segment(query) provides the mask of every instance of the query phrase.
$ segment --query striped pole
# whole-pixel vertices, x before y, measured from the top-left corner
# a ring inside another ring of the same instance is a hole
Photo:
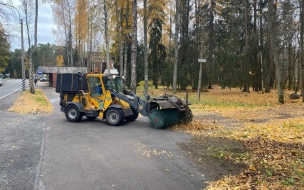
[[[21,27],[21,44],[22,48],[21,46],[22,50],[21,49],[22,57],[22,90],[25,91],[25,74],[24,59],[24,46],[23,31],[23,21],[24,20],[20,19]]]
[[[25,79],[23,77],[22,82],[22,90],[25,91]]]

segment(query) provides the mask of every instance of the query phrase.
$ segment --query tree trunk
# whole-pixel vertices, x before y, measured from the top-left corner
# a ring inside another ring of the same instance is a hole
[[[248,26],[247,21],[248,23],[247,14],[247,0],[244,0],[244,7],[245,11],[244,16],[245,32],[245,56],[243,60],[244,60],[244,71],[245,69],[244,76],[244,83],[243,92],[249,92],[249,79],[248,72],[249,74],[248,58],[247,60],[249,44],[248,37]]]
[[[124,63],[123,58],[123,42],[122,44],[123,40],[122,31],[123,23],[122,14],[123,14],[121,10],[120,19],[120,29],[119,40],[120,38],[119,45],[119,49],[120,65],[120,76],[124,76],[124,66],[123,61]]]
[[[125,73],[123,75],[127,81],[128,78],[128,74],[127,70],[128,66],[128,55],[129,43],[129,39],[128,34],[125,34],[125,38],[124,55],[124,70],[123,72]],[[126,21],[126,25],[125,27],[127,31],[129,28],[129,23],[128,25],[129,19],[129,1],[127,1],[126,8],[126,13],[125,17]]]
[[[32,46],[31,42],[30,33],[30,29],[28,17],[29,17],[28,8],[29,10],[28,4],[25,4],[26,7],[24,7],[25,13],[26,23],[28,43],[28,55],[29,73],[29,81],[30,93],[35,93],[34,86],[33,71],[32,54],[35,50],[37,46],[37,32],[38,14],[38,0],[35,0],[35,11],[34,36],[34,43]]]
[[[119,54],[119,58],[120,76],[124,75],[123,74],[123,57],[122,44],[121,40],[122,42],[121,35],[121,18],[122,12],[121,10],[119,14],[118,6],[118,2],[119,1],[115,0],[115,5],[116,17],[117,27],[116,29],[118,37],[118,44]]]
[[[128,55],[128,44],[129,46],[128,41],[128,37],[126,34],[125,39],[124,54],[124,64],[123,75],[126,80],[128,76],[127,75],[127,69]]]
[[[275,30],[276,32],[276,27],[275,23],[276,13],[273,9],[274,9],[274,4],[273,0],[270,0],[268,6],[268,11],[269,9],[268,16],[268,28],[269,32],[268,33],[271,45],[269,46],[271,47],[270,51],[273,53],[275,66],[276,68],[276,74],[278,90],[278,102],[282,104],[284,104],[283,84],[282,75],[282,67],[279,61],[278,56],[278,52],[276,44],[276,35]]]
[[[300,63],[299,68],[301,68],[300,75],[300,79],[299,77],[300,83],[302,99],[302,102],[304,102],[304,83],[303,79],[304,73],[304,61],[303,63],[304,56],[303,43],[304,23],[304,11],[303,13],[304,5],[304,1],[301,1],[300,10],[300,57],[299,55]]]
[[[271,42],[269,38],[269,35],[268,38],[268,47],[267,47],[269,52],[268,55],[268,62],[266,66],[266,70],[265,74],[266,72],[265,83],[265,93],[270,93],[270,80],[272,67],[273,59],[273,55],[271,49]]]
[[[69,50],[69,54],[68,56],[70,60],[71,67],[73,67],[73,54],[72,50],[73,52],[72,45],[72,21],[71,14],[71,10],[69,10],[69,31],[68,36],[69,34],[69,41],[68,39],[69,43],[68,45]]]
[[[263,47],[262,49],[263,45],[263,32],[262,17],[263,19],[262,14],[263,14],[262,9],[262,0],[260,0],[260,8],[259,6],[260,10],[260,38],[259,42],[260,42],[259,48],[260,52],[261,74],[261,85],[262,93],[264,93],[265,92],[264,87],[264,64],[262,64],[266,61],[263,62],[263,52],[262,54]]]
[[[175,50],[174,49],[175,54],[174,61],[173,80],[173,94],[176,94],[177,92],[177,73],[178,57],[178,44],[179,28],[179,0],[176,0],[176,5],[175,22],[175,42],[174,46]]]
[[[133,3],[132,8],[132,39],[131,56],[131,82],[130,89],[135,93],[136,93],[137,79],[136,67],[137,57],[137,0],[132,0]]]
[[[260,67],[261,63],[259,63],[258,58],[258,43],[257,26],[257,8],[257,0],[254,0],[254,33],[253,38],[255,42],[254,45],[254,56],[255,72],[254,78],[255,76],[254,85],[254,91],[256,92],[260,91],[260,73]]]
[[[147,10],[146,3],[147,5],[147,0],[145,0],[143,1],[144,7],[144,16],[143,20],[144,26],[144,82],[145,80],[144,87],[145,93],[148,94],[148,66],[147,49],[147,16],[146,12],[147,14]]]
[[[215,69],[213,61],[213,49],[214,27],[214,8],[213,4],[215,4],[214,0],[212,0],[211,3],[211,10],[210,15],[211,13],[210,19],[210,23],[209,40],[209,57],[208,62],[209,68],[208,85],[208,89],[212,89],[212,85],[211,84],[214,79],[214,75]]]
[[[300,88],[301,84],[300,80],[301,82],[301,58],[300,51],[296,52],[298,53],[298,68],[297,77],[297,81],[295,89],[295,93],[296,93],[300,90],[301,90]]]
[[[109,57],[109,47],[108,32],[108,20],[107,11],[106,0],[104,0],[104,8],[105,24],[105,32],[106,48],[106,61],[107,69],[107,73],[110,74],[110,69],[111,69]]]
[[[93,26],[92,17],[90,14],[90,23],[89,21],[90,25],[89,23],[90,32],[89,47],[89,54],[87,62],[87,66],[88,72],[93,72],[92,63],[92,58],[93,42]]]

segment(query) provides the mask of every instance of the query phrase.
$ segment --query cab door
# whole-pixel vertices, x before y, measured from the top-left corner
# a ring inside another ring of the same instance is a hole
[[[96,76],[92,75],[87,78],[88,86],[90,95],[90,99],[93,105],[98,109],[103,109],[104,105],[105,96],[104,89],[100,78],[97,74]]]

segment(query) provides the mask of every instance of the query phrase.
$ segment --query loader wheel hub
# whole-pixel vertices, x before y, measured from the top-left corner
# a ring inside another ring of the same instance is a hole
[[[118,118],[118,116],[116,112],[112,112],[109,117],[109,120],[112,122],[116,122],[116,121]]]
[[[71,109],[70,111],[69,109],[68,115],[69,113],[69,117],[74,118],[75,118],[77,114],[75,109]]]

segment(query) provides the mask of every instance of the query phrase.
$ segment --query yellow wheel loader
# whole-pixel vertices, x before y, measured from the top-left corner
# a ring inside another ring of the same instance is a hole
[[[157,128],[165,128],[169,126],[192,121],[193,116],[188,104],[188,96],[183,100],[173,95],[163,94],[165,95],[155,98],[150,98],[150,96],[145,94],[145,100],[144,100],[137,96],[131,91],[126,90],[123,85],[123,79],[114,75],[92,74],[85,74],[79,73],[75,74],[67,73],[57,74],[56,88],[56,92],[60,93],[60,110],[65,113],[66,119],[71,122],[76,122],[81,120],[84,116],[90,119],[100,118],[105,120],[110,125],[116,126],[120,125],[125,121],[135,121],[138,117],[139,113],[143,116],[149,117],[152,127]]]

